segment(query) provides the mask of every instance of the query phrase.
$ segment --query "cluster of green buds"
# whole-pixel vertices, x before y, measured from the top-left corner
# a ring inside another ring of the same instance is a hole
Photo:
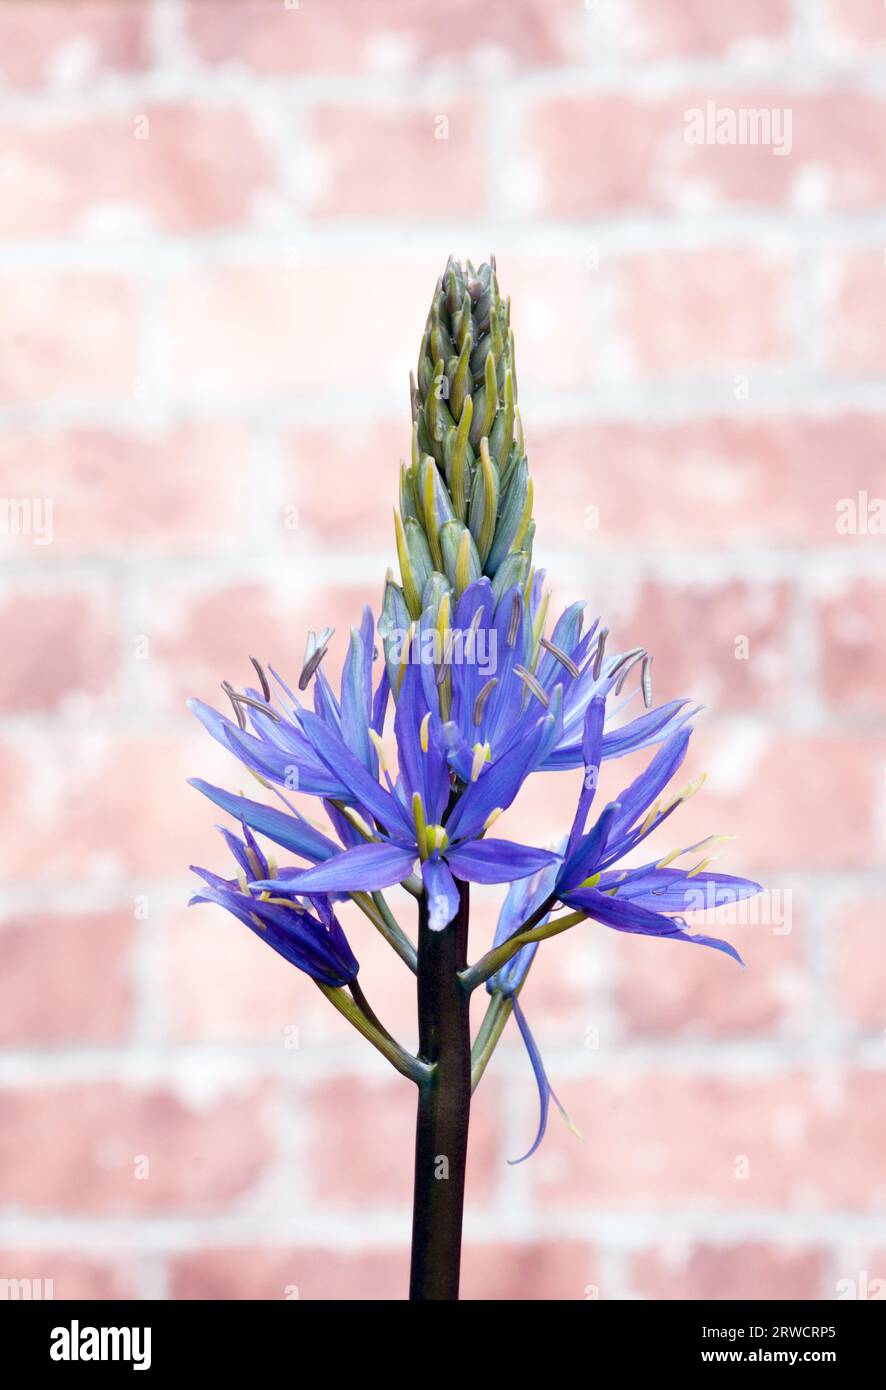
[[[530,581],[534,524],[532,517],[533,495],[517,402],[513,332],[510,326],[510,301],[501,299],[493,261],[476,268],[450,260],[436,288],[421,345],[416,378],[410,378],[413,431],[410,463],[400,462],[400,508],[395,510],[395,531],[401,583],[388,571],[380,632],[402,633],[428,609],[443,634],[456,602],[469,584],[486,574],[497,594]],[[395,694],[399,684],[387,637],[386,648]]]

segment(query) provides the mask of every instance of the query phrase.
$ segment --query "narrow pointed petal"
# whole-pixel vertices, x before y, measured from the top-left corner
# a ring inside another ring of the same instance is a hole
[[[539,1095],[539,1123],[535,1138],[531,1146],[521,1158],[508,1161],[512,1166],[524,1162],[533,1155],[541,1143],[546,1131],[549,1111],[550,1100],[552,1099],[570,1127],[574,1129],[570,1118],[554,1092],[548,1079],[539,1050],[517,998],[513,997],[513,1013],[528,1053],[535,1077]]]
[[[342,852],[318,867],[284,880],[272,879],[255,882],[255,887],[272,890],[283,886],[290,892],[301,894],[371,891],[388,887],[400,882],[410,874],[417,855],[414,850],[387,843],[365,843]]]
[[[721,939],[686,931],[681,922],[630,901],[620,902],[617,898],[590,888],[582,888],[564,895],[563,901],[582,909],[592,918],[614,929],[625,932],[685,941],[691,944],[705,945],[726,953],[744,967],[743,959],[731,944]]]
[[[558,863],[558,857],[549,851],[509,841],[497,839],[485,839],[481,841],[463,844],[446,851],[446,858],[457,877],[472,882],[489,884],[507,882],[522,879]]]
[[[235,795],[198,779],[190,779],[189,784],[201,792],[222,809],[281,846],[314,862],[324,861],[337,853],[338,848],[335,842],[304,820],[241,796]]]

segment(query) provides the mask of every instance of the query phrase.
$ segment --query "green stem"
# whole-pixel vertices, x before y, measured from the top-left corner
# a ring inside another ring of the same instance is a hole
[[[476,1090],[495,1049],[513,1009],[513,1001],[496,991],[492,996],[472,1050],[472,1072],[471,1077],[472,1093]]]
[[[320,990],[347,1020],[384,1055],[398,1071],[421,1087],[427,1080],[429,1070],[420,1060],[409,1053],[366,1017],[359,1005],[343,989],[317,982]]]
[[[371,895],[363,892],[352,892],[351,898],[370,920],[382,936],[410,969],[415,973],[417,966],[417,957],[415,947],[399,926],[380,892],[376,892]]]
[[[536,927],[528,925],[538,916],[538,912],[522,927],[498,947],[489,951],[473,965],[461,972],[461,980],[464,988],[470,992],[483,983],[511,959],[524,946],[533,942],[551,938],[586,919],[587,913],[574,912]]]
[[[460,883],[460,906],[455,918],[442,932],[429,929],[427,896],[423,893],[419,906],[418,982],[419,1056],[429,1072],[420,1084],[416,1131],[415,1172],[410,1300],[416,1301],[450,1301],[458,1298],[467,1144],[471,1091],[471,1060],[468,992],[462,987],[458,974],[466,965],[469,904],[468,884]]]

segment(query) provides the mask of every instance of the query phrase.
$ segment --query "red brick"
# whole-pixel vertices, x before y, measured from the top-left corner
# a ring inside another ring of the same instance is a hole
[[[405,1300],[408,1291],[409,1249],[384,1247],[342,1252],[318,1248],[265,1248],[206,1250],[174,1257],[171,1263],[171,1285],[173,1298],[239,1299],[378,1300]],[[595,1287],[588,1249],[575,1241],[558,1241],[545,1244],[466,1244],[463,1252],[461,1298],[468,1300],[510,1301],[532,1299],[585,1299]]]
[[[330,426],[304,426],[286,432],[283,492],[289,504],[298,508],[300,546],[376,548],[393,549],[392,508],[398,500],[399,460],[410,457],[409,418],[378,421],[355,421],[350,428]],[[343,507],[343,489],[346,489],[347,505]]]
[[[528,436],[529,457],[535,484],[534,513],[538,523],[537,551],[543,563],[550,558],[552,578],[556,576],[556,543],[623,551],[627,544],[653,549],[746,549],[758,544],[806,549],[835,543],[838,502],[865,491],[870,498],[886,497],[886,418],[875,414],[840,414],[832,416],[717,417],[680,421],[585,422],[532,428]],[[879,536],[853,536],[852,545],[876,546]]]
[[[114,602],[106,589],[89,589],[14,591],[0,605],[0,644],[5,654],[0,675],[0,713],[50,712],[59,710],[79,696],[97,697],[111,693],[119,670],[119,640],[114,629]]]
[[[162,1001],[165,1035],[177,1042],[255,1043],[285,1047],[288,1039],[304,1050],[314,1044],[323,1021],[335,1030],[334,1010],[309,980],[293,968],[221,908],[202,905],[181,909],[162,923],[157,946],[159,994]],[[226,852],[219,836],[215,857],[207,866],[228,874],[224,859]],[[213,812],[206,802],[206,817],[211,820]]]
[[[0,1041],[5,1045],[52,1045],[87,1042],[102,1043],[123,1039],[131,1017],[134,919],[121,913],[72,914],[43,912],[7,918],[0,927],[4,967],[0,982]]]
[[[102,1300],[133,1299],[139,1296],[131,1255],[122,1252],[98,1256],[78,1251],[34,1248],[5,1248],[0,1251],[0,1279],[19,1279],[32,1281],[34,1294],[39,1279],[42,1296],[47,1297],[47,1284],[51,1281],[53,1299]]]
[[[601,277],[576,256],[536,256],[509,254],[498,260],[501,292],[511,298],[517,357],[517,372],[521,388],[536,390],[545,386],[557,391],[586,389],[595,382],[600,354],[597,308],[601,295]],[[531,458],[539,456],[539,427],[523,409],[523,422]]]
[[[702,721],[684,768],[686,780],[707,769],[709,778],[701,793],[678,810],[662,832],[668,848],[691,842],[713,832],[737,835],[736,845],[725,847],[723,868],[765,878],[769,888],[786,889],[784,880],[773,881],[770,873],[815,865],[816,869],[863,867],[882,856],[882,836],[877,824],[886,755],[884,741],[850,736],[770,736],[750,726],[722,735],[709,734]]]
[[[605,95],[585,97],[560,97],[541,102],[525,115],[526,155],[535,177],[536,211],[542,215],[575,218],[611,210],[628,211],[645,207],[661,207],[667,202],[666,184],[661,173],[662,148],[682,143],[682,110],[679,102],[636,101],[624,95]]]
[[[52,498],[53,507],[52,553],[132,557],[133,553],[201,552],[228,544],[242,546],[246,532],[244,509],[249,487],[250,454],[247,431],[234,422],[219,425],[208,423],[114,430],[81,428],[43,432],[10,428],[0,438],[0,493],[5,498]],[[34,545],[32,536],[5,536],[1,543],[22,552]]]
[[[762,910],[760,923],[693,920],[693,929],[727,940],[739,951],[748,969],[743,973],[718,953],[682,943],[659,942],[613,933],[617,973],[614,999],[629,1036],[683,1039],[769,1035],[800,1036],[810,1027],[813,997],[803,949],[805,919],[791,902],[790,922],[768,923]],[[786,926],[792,929],[784,934],[772,929]]]
[[[643,1251],[632,1258],[632,1281],[635,1292],[644,1298],[696,1300],[721,1299],[751,1300],[820,1299],[828,1296],[827,1284],[828,1252],[818,1247],[769,1245],[751,1242],[732,1246],[698,1245],[694,1247]]]
[[[416,1092],[412,1084],[392,1072],[388,1082],[367,1078],[337,1078],[318,1087],[311,1100],[309,1155],[311,1201],[334,1210],[352,1207],[409,1207],[412,1193]],[[497,1121],[496,1091],[489,1080],[484,1086],[483,1102],[472,1108],[469,1142],[467,1208],[487,1201],[505,1165]]]
[[[362,302],[371,281],[374,301],[385,306],[372,323],[371,391],[401,394],[420,342],[422,324],[434,281],[442,269],[435,256],[425,264],[390,263],[370,269],[352,259],[339,265],[330,263],[289,267],[283,254],[278,263],[212,267],[170,281],[165,298],[165,314],[167,386],[175,398],[236,402],[310,397],[319,390],[340,390],[343,364],[354,360],[354,306]]]
[[[669,376],[689,372],[737,374],[754,365],[770,363],[791,354],[791,345],[785,327],[790,268],[784,260],[770,253],[707,250],[703,252],[672,252],[626,259],[619,268],[620,300],[616,326],[624,339],[629,362],[638,373]]]
[[[201,905],[171,913],[161,920],[157,943],[157,966],[165,1035],[179,1042],[226,1042],[291,1047],[309,1057],[332,1044],[362,1050],[366,1046],[307,978],[288,964],[220,908]],[[415,1048],[415,981],[367,918],[353,904],[341,903],[335,909],[360,964],[360,979],[376,1013],[405,1046]],[[385,895],[406,930],[415,935],[415,904],[405,909],[397,902],[406,895],[391,889]],[[204,866],[228,874],[231,860],[219,836]],[[226,820],[206,802],[203,814],[207,822]],[[277,849],[278,863],[295,858]]]
[[[653,673],[662,699],[686,694],[719,712],[781,706],[790,669],[788,629],[791,594],[786,584],[734,581],[726,583],[669,584],[649,582],[638,586],[626,615],[619,613],[614,650],[628,650],[632,644],[645,644],[654,655]]]
[[[50,0],[6,0],[0,8],[0,72],[6,85],[29,88],[49,83],[66,86],[91,84],[97,77],[145,70],[149,60],[149,7],[137,4],[109,5],[106,0],[66,0],[62,5]]]
[[[202,812],[199,794],[185,785],[187,778],[198,774],[217,781],[230,761],[205,735],[186,726],[184,736],[125,737],[98,732],[75,739],[61,730],[0,744],[2,782],[0,872],[17,883],[35,876],[42,882],[75,880],[101,882],[124,876],[143,878],[183,873],[190,862],[206,862],[206,856],[217,851],[217,835],[212,829],[213,817]]]
[[[886,652],[880,639],[883,613],[886,608],[886,584],[872,579],[847,579],[841,584],[831,586],[818,605],[820,652],[823,691],[828,702],[838,709],[857,714],[882,714],[886,709]],[[883,505],[883,523],[886,527],[886,501]]]
[[[479,113],[463,104],[441,99],[436,109],[375,109],[363,105],[345,108],[319,107],[313,113],[309,137],[322,170],[322,189],[311,207],[317,217],[373,217],[421,219],[474,215],[482,208],[486,181]]]
[[[100,400],[134,398],[137,371],[135,295],[132,286],[116,276],[76,272],[63,275],[40,271],[26,271],[4,277],[0,290],[5,307],[0,340],[0,403],[9,404],[78,400],[84,395]]]
[[[877,95],[836,89],[813,94],[722,86],[684,90],[678,95],[640,99],[618,95],[555,98],[542,102],[525,117],[527,158],[536,182],[535,212],[575,219],[614,211],[691,209],[724,206],[791,208],[800,198],[828,208],[855,209],[880,206],[886,185],[873,134],[883,120],[883,99]],[[768,143],[694,143],[692,122],[713,102],[717,112],[769,111],[771,130],[761,129]]]
[[[144,663],[144,674],[159,701],[168,697],[174,709],[181,710],[186,699],[194,695],[218,706],[229,704],[219,688],[221,680],[229,680],[238,688],[257,685],[255,673],[249,662],[250,655],[273,667],[293,689],[303,665],[307,632],[330,626],[336,630],[323,665],[334,688],[338,691],[342,661],[347,650],[350,626],[359,626],[365,602],[379,598],[381,586],[373,594],[365,589],[319,589],[313,584],[296,584],[282,565],[280,587],[246,582],[225,587],[172,583],[154,586],[150,627],[151,661]],[[374,679],[380,679],[381,658],[374,667]]]
[[[630,13],[630,48],[646,58],[689,57],[717,57],[748,52],[783,53],[788,43],[791,13],[789,0],[750,0],[740,6],[719,6],[707,4],[704,0],[634,0]]]
[[[859,57],[865,60],[886,46],[886,17],[875,0],[823,0],[823,41],[827,46],[828,51],[838,57]]]
[[[262,73],[306,73],[312,75],[437,68],[469,68],[482,72],[485,66],[535,67],[571,57],[570,31],[575,9],[569,0],[526,0],[517,7],[495,0],[478,7],[472,0],[453,0],[444,12],[431,0],[377,0],[369,7],[361,0],[323,0],[322,4],[307,3],[288,9],[269,0],[240,0],[233,6],[226,0],[188,0],[187,35],[203,61],[251,67]]]
[[[886,905],[882,897],[857,897],[842,903],[834,913],[830,944],[836,963],[834,989],[838,1008],[851,1027],[858,1031],[877,1034],[881,1039],[886,1031],[886,1004],[882,990],[883,966],[886,961]]]
[[[173,1257],[170,1263],[171,1296],[176,1299],[254,1299],[269,1300],[291,1298],[314,1300],[401,1300],[407,1297],[409,1278],[409,1249],[374,1248],[353,1252],[339,1252],[321,1248],[262,1248],[227,1248],[203,1250]]]
[[[272,1154],[267,1122],[268,1088],[257,1084],[218,1095],[208,1106],[186,1103],[164,1085],[129,1089],[118,1083],[69,1084],[25,1091],[6,1090],[0,1097],[3,1128],[0,1191],[3,1202],[27,1210],[124,1215],[219,1211],[245,1197],[258,1183]],[[148,1177],[136,1177],[141,1157],[148,1159]]]
[[[191,231],[249,225],[262,199],[274,190],[275,182],[268,156],[246,114],[233,108],[204,110],[178,106],[139,108],[136,115],[115,113],[91,119],[7,125],[4,133],[5,161],[0,170],[0,235],[18,238],[149,231]]]
[[[886,342],[881,328],[886,311],[886,262],[882,248],[878,247],[847,253],[842,263],[830,321],[826,327],[830,369],[838,376],[855,375],[881,376],[886,370]]]
[[[569,1089],[570,1113],[587,1140],[581,1144],[563,1125],[553,1125],[531,1168],[541,1201],[558,1206],[579,1204],[590,1209],[670,1211],[690,1202],[695,1210],[752,1208],[811,1211],[838,1207],[854,1211],[879,1210],[886,1195],[879,1155],[883,1145],[882,1072],[833,1070],[816,1074],[799,1073],[777,1077],[737,1074],[716,1076],[650,1073],[633,1080],[611,1076],[582,1084],[572,1079]],[[739,1178],[746,1158],[749,1177]]]

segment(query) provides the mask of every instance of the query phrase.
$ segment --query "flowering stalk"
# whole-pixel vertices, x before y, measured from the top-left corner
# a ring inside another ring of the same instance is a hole
[[[426,893],[419,904],[418,987],[419,1057],[429,1070],[419,1084],[416,1136],[410,1299],[422,1301],[452,1300],[458,1298],[468,1131],[471,1094],[470,996],[459,977],[467,962],[469,895],[467,884],[462,884],[457,914],[444,932],[431,929]]]
[[[549,631],[544,572],[532,569],[533,495],[518,410],[509,302],[500,297],[494,266],[450,263],[436,288],[412,389],[412,461],[402,466],[395,532],[401,583],[388,571],[379,625],[368,608],[352,634],[337,693],[322,670],[331,630],[310,634],[296,692],[274,671],[251,659],[259,685],[240,692],[224,681],[234,719],[197,700],[190,706],[210,734],[282,805],[270,805],[195,779],[193,785],[239,824],[240,836],[221,830],[235,863],[233,878],[197,868],[202,882],[192,901],[220,905],[315,983],[338,1011],[418,1092],[410,1298],[425,1301],[457,1299],[470,1102],[510,1018],[520,1031],[538,1088],[539,1122],[527,1159],[544,1137],[551,1100],[569,1121],[552,1088],[523,1007],[523,990],[540,943],[581,925],[714,948],[739,959],[731,944],[690,930],[683,914],[734,904],[760,890],[753,881],[707,871],[714,837],[639,863],[646,841],[701,784],[702,778],[669,795],[668,789],[686,754],[695,709],[684,699],[653,707],[649,656],[641,646],[622,653],[607,650],[608,629],[596,621],[585,630],[581,602],[566,608]],[[355,903],[407,969],[400,976],[417,990],[418,1055],[394,1038],[372,1007],[358,978],[360,966],[335,912],[342,899]],[[517,843],[488,833],[534,772],[579,770],[583,775],[572,823],[555,850]],[[491,948],[469,963],[469,883],[508,885]],[[656,750],[644,770],[598,813],[593,806],[602,762],[647,748]],[[418,902],[418,948],[387,905],[383,890],[399,883]],[[472,1047],[469,1018],[470,995],[483,984],[491,999]],[[291,791],[318,801],[330,824],[323,829],[290,800]],[[299,861],[280,867],[255,834]],[[373,680],[377,633],[385,650],[379,680]],[[699,851],[703,857],[687,869],[676,862]],[[639,696],[643,712],[624,715]],[[311,686],[313,709],[301,701]]]

